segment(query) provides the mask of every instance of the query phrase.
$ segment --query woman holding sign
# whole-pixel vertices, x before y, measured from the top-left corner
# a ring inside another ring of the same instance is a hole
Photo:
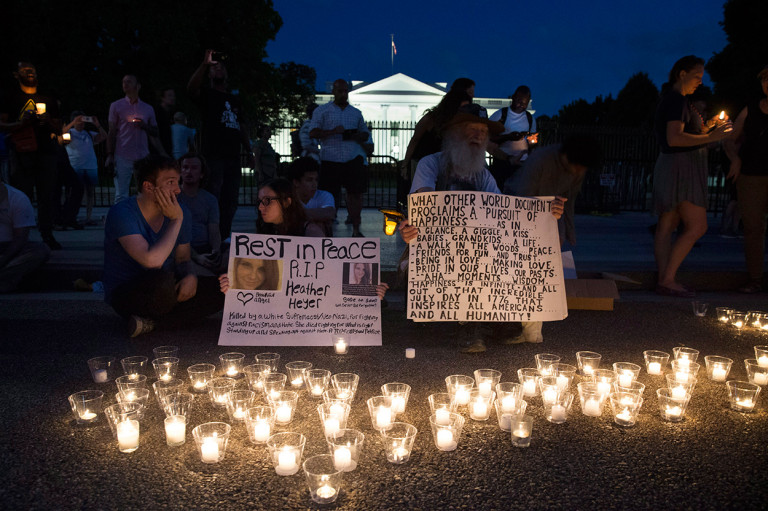
[[[323,237],[324,233],[322,227],[308,220],[303,204],[297,195],[292,182],[284,178],[278,178],[267,181],[259,190],[257,200],[259,216],[256,222],[257,234],[275,234],[297,236]]]

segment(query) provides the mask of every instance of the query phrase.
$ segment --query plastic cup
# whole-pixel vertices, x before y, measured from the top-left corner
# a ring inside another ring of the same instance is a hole
[[[610,392],[602,392],[597,382],[581,382],[577,385],[582,412],[585,416],[600,417],[602,414],[605,402]]]
[[[523,396],[528,398],[538,396],[538,385],[539,371],[535,368],[522,368],[518,370],[518,378],[523,390]]]
[[[255,392],[251,390],[232,390],[229,394],[229,398],[226,405],[228,414],[231,421],[241,422],[245,422],[247,410],[252,407],[255,401]]]
[[[304,361],[293,361],[295,362],[290,362],[285,365],[288,375],[288,382],[292,388],[297,390],[304,386],[304,372],[313,367],[312,363]]]
[[[513,416],[511,423],[512,427],[511,436],[513,446],[520,448],[526,448],[530,446],[532,432],[533,420],[531,416],[527,415],[519,416]]]
[[[310,493],[312,501],[318,504],[329,504],[335,502],[341,489],[343,477],[343,472],[335,467],[333,455],[323,454],[313,456],[306,459],[303,464],[303,468]]]
[[[270,368],[270,372],[277,372],[279,368],[280,355],[276,353],[269,352],[260,353],[255,356],[255,362],[258,364],[267,364]]]
[[[550,406],[545,406],[545,419],[550,422],[556,424],[560,424],[566,422],[568,414],[569,413],[575,396],[569,392],[559,393],[556,401]]]
[[[153,348],[153,353],[156,359],[158,358],[171,357],[178,358],[179,347],[173,346],[168,345],[166,346],[161,346]]]
[[[705,363],[708,377],[711,381],[720,382],[725,382],[732,366],[733,360],[729,358],[717,356],[705,356]]]
[[[102,412],[103,392],[96,390],[85,390],[73,394],[68,397],[69,403],[76,421],[79,424],[88,424],[98,421],[99,415]]]
[[[146,388],[147,376],[140,374],[132,374],[116,377],[115,382],[119,392],[123,392],[135,389]]]
[[[294,391],[280,391],[277,396],[273,395],[270,398],[270,404],[275,410],[275,415],[276,423],[281,426],[289,424],[293,420],[298,400],[298,393]]]
[[[637,378],[641,369],[640,365],[628,362],[617,362],[613,364],[613,369],[616,374],[616,382],[622,387],[630,387],[632,382],[634,382]]]
[[[268,364],[252,364],[243,367],[242,370],[250,389],[261,394],[263,391],[263,378],[272,371]]]
[[[194,402],[194,395],[191,393],[178,391],[167,394],[164,398],[164,407],[163,407],[166,417],[175,416],[188,416],[193,402]]]
[[[333,437],[327,438],[330,452],[334,459],[334,465],[336,469],[345,472],[350,472],[356,469],[361,456],[365,437],[363,433],[355,429],[340,429]]]
[[[257,406],[248,409],[246,412],[246,417],[245,421],[249,439],[253,444],[265,444],[274,431],[275,425],[275,414],[272,406]]]
[[[465,420],[460,414],[453,412],[448,413],[447,421],[439,421],[435,414],[430,415],[430,424],[435,445],[439,451],[449,452],[456,449],[461,436],[462,431]]]
[[[95,383],[105,383],[114,380],[115,361],[115,357],[105,356],[91,358],[87,361],[91,374],[92,378]]]
[[[493,369],[479,369],[474,371],[474,378],[477,389],[485,396],[489,396],[494,390],[496,386],[500,381],[502,373]]]
[[[208,422],[195,427],[192,431],[196,446],[202,462],[208,464],[217,463],[224,459],[231,430],[231,425],[221,422]]]
[[[381,386],[381,391],[384,396],[388,396],[392,398],[392,411],[395,418],[399,415],[404,413],[406,409],[411,389],[409,385],[402,383],[388,383]]]
[[[164,422],[167,446],[172,447],[176,447],[184,444],[186,440],[186,421],[187,417],[182,415],[173,415],[165,418]]]
[[[511,408],[508,401],[506,406],[502,405],[501,400],[497,399],[494,402],[494,406],[497,416],[498,423],[501,430],[509,432],[512,426],[512,417],[519,415],[524,415],[527,408],[527,402],[518,397],[511,401],[515,404]]]
[[[191,387],[193,391],[199,393],[208,392],[208,384],[214,377],[215,369],[215,365],[207,363],[200,363],[188,367],[187,370],[191,383]]]
[[[389,396],[373,396],[367,400],[367,404],[372,423],[373,428],[380,432],[385,431],[391,428],[394,420],[395,415],[392,410],[392,398]]]
[[[262,377],[264,397],[269,401],[273,396],[277,396],[285,387],[287,379],[287,374],[271,372],[270,373]]]
[[[234,352],[230,352],[219,355],[222,375],[231,378],[237,378],[241,377],[243,364],[245,357],[244,353]]]
[[[121,363],[125,375],[144,375],[147,367],[148,358],[144,356],[132,356],[121,359]]]
[[[381,432],[387,460],[391,463],[400,464],[407,462],[410,457],[417,432],[417,428],[413,425],[401,422],[396,422],[391,424],[390,428]]]
[[[570,390],[570,387],[578,369],[577,367],[569,364],[557,363],[552,366],[554,370],[554,374],[557,378],[557,382],[558,388],[561,392]]]
[[[576,353],[577,363],[579,370],[583,376],[591,377],[596,369],[598,369],[601,361],[601,354],[590,351],[580,351]]]
[[[226,408],[229,397],[229,393],[235,388],[236,382],[234,379],[225,377],[212,378],[208,383],[208,391],[211,402],[214,407],[221,408]]]
[[[321,399],[330,382],[331,372],[324,369],[309,369],[305,371],[304,376],[307,389],[310,396],[315,399]]]
[[[541,376],[548,376],[552,375],[554,370],[552,366],[555,364],[560,362],[561,357],[557,355],[548,353],[540,353],[535,355],[535,359],[537,368]]]
[[[178,357],[160,357],[162,358],[157,358],[152,361],[153,368],[157,379],[161,381],[167,381],[175,378],[178,367],[179,361]]]
[[[445,378],[447,391],[451,396],[456,406],[462,407],[468,405],[470,398],[470,393],[474,385],[474,379],[464,375],[452,375]]]
[[[747,382],[733,380],[726,382],[731,409],[741,412],[752,412],[754,408],[761,389],[759,385]]]
[[[347,422],[350,410],[350,405],[342,402],[325,402],[318,405],[317,409],[326,439],[330,439],[336,436],[339,432],[347,427]]]
[[[306,437],[302,434],[294,432],[281,432],[273,435],[267,440],[267,445],[272,462],[276,473],[281,476],[288,476],[296,474],[300,469],[303,452],[306,442]]]
[[[691,301],[694,315],[698,317],[705,317],[707,313],[709,305],[708,303],[700,301]]]
[[[757,359],[745,359],[744,362],[749,382],[761,386],[768,384],[768,368],[760,366]]]
[[[331,385],[337,392],[337,399],[349,399],[350,403],[353,401],[356,393],[359,381],[359,375],[352,373],[336,373],[331,378]]]
[[[689,396],[684,396],[682,397],[674,395],[669,388],[661,388],[656,391],[657,395],[657,399],[659,406],[660,414],[663,420],[670,422],[678,422],[682,421],[689,401]]]
[[[642,405],[643,400],[640,395],[628,392],[612,392],[609,396],[614,418],[614,422],[618,425],[626,427],[630,427],[635,425],[639,411]]]
[[[153,388],[158,404],[162,410],[165,406],[165,399],[167,395],[174,393],[182,392],[185,386],[183,381],[179,379],[174,378],[167,380],[158,380],[153,383]]]
[[[670,356],[668,353],[656,350],[647,350],[643,352],[646,368],[646,372],[650,375],[655,376],[659,376],[663,375],[668,363]]]

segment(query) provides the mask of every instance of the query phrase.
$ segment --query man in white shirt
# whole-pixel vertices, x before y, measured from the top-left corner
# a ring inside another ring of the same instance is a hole
[[[360,228],[363,194],[367,189],[367,175],[363,157],[359,155],[358,146],[365,144],[369,137],[369,131],[360,111],[348,103],[348,85],[345,80],[339,79],[334,82],[333,89],[334,100],[317,108],[313,114],[310,126],[310,137],[321,140],[320,158],[322,163],[320,178],[321,187],[333,194],[336,204],[340,203],[341,187],[345,187],[347,192],[346,199],[349,218],[353,228],[353,237],[363,237]]]
[[[321,225],[327,237],[333,235],[332,222],[336,214],[335,202],[332,194],[326,191],[318,189],[319,175],[319,165],[313,158],[306,156],[293,161],[289,167],[289,174],[292,180],[298,196],[304,205],[308,219]]]
[[[530,103],[531,93],[529,87],[521,84],[512,95],[510,106],[502,108],[491,115],[490,120],[497,121],[504,125],[504,131],[489,144],[488,151],[494,158],[490,170],[497,182],[498,189],[503,189],[505,181],[513,175],[523,164],[528,157],[530,145],[537,142],[537,128],[535,120],[527,109]]]

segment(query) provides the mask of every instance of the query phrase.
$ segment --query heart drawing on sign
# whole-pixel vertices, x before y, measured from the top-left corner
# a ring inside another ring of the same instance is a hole
[[[242,302],[243,306],[245,306],[249,301],[253,300],[253,294],[251,293],[238,292],[237,297],[238,300]]]

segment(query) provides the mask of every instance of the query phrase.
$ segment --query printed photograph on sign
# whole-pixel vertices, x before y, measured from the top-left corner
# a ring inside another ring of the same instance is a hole
[[[282,261],[276,260],[252,258],[245,258],[235,257],[230,268],[231,273],[230,278],[231,288],[245,291],[266,290],[276,291],[281,289],[282,275]]]
[[[377,284],[379,283],[378,272],[378,264],[357,262],[355,263],[344,263],[343,268],[343,279],[342,294],[346,295],[361,296],[377,296]]]

